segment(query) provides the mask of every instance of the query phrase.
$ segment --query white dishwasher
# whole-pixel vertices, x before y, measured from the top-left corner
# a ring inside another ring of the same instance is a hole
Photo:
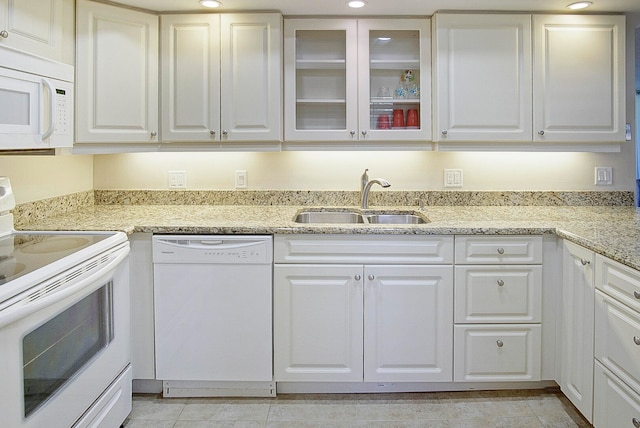
[[[272,271],[273,249],[271,236],[241,235],[154,235],[153,243],[156,378],[163,381],[163,395],[168,396],[275,395],[272,364]]]

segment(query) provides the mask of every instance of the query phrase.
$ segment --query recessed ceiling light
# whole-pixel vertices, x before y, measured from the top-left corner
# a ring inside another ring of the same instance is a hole
[[[568,9],[575,10],[583,9],[589,7],[593,4],[591,1],[578,1],[580,2],[575,2],[568,5],[567,6]]]
[[[214,0],[199,0],[200,5],[205,7],[212,8],[218,8],[218,7],[222,6],[222,3],[220,1]]]
[[[351,0],[347,2],[347,5],[352,8],[359,8],[364,7],[367,3],[366,1],[362,0]]]

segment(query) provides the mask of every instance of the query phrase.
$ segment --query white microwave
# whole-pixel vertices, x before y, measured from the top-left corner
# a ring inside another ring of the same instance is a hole
[[[73,80],[74,70],[72,66],[60,63],[14,50],[7,48],[0,50],[0,150],[41,149],[64,147],[73,147],[73,99]]]

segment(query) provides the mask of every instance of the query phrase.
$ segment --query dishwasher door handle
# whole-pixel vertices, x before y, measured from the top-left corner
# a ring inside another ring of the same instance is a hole
[[[199,243],[203,245],[210,245],[212,246],[217,245],[221,245],[225,242],[221,240],[200,240]]]

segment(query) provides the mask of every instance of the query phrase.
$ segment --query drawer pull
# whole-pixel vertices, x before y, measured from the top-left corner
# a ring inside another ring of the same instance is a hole
[[[640,299],[640,292],[638,291],[634,291],[633,294],[636,299]]]
[[[503,341],[501,340],[497,340],[496,343],[498,348],[502,348],[504,345]]]
[[[360,276],[362,275],[356,274],[354,277],[354,278],[356,281],[360,281],[362,277]]]
[[[500,279],[498,280],[497,281],[497,285],[501,287],[504,286],[504,281]]]
[[[636,418],[633,418],[632,421],[633,426],[637,428],[640,428],[640,419]]]
[[[583,259],[581,258],[580,260],[582,265],[585,266],[590,264],[591,262],[589,260]]]
[[[501,247],[497,249],[498,254],[502,255],[503,253],[504,255],[504,248]]]
[[[635,344],[640,346],[640,337],[636,336],[635,337],[634,335],[633,340]]]

